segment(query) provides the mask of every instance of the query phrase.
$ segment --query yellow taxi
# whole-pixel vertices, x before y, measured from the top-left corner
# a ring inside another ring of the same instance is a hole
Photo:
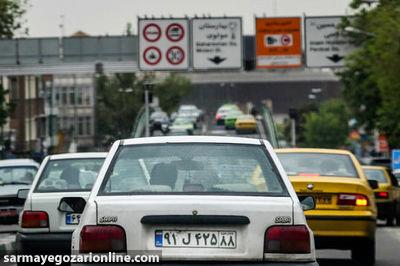
[[[236,118],[235,127],[237,133],[245,133],[247,132],[252,133],[256,133],[257,123],[255,119],[252,115],[242,115]]]
[[[392,174],[390,170],[384,167],[380,166],[363,166],[365,174],[369,180],[376,180],[380,186],[374,190],[375,197],[378,210],[378,219],[386,219],[386,224],[390,226],[394,224],[394,219],[396,219],[396,225],[400,225],[400,190],[397,178]]]
[[[375,261],[375,234],[377,213],[373,191],[371,185],[375,188],[379,185],[373,181],[369,183],[359,162],[351,152],[343,150],[323,149],[294,149],[276,149],[277,154],[299,197],[312,196],[316,204],[316,208],[305,213],[308,224],[314,232],[316,248],[351,249],[352,258],[364,265],[373,265]]]

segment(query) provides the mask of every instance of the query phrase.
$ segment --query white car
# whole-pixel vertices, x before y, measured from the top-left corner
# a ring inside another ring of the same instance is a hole
[[[117,141],[113,145],[94,185],[79,225],[72,235],[72,253],[123,253],[131,251],[162,252],[162,261],[211,261],[215,263],[239,261],[243,265],[253,264],[284,265],[316,265],[313,234],[307,225],[302,209],[313,208],[313,201],[311,197],[300,203],[291,184],[268,141],[244,138],[197,136],[179,136],[130,139]]]
[[[43,161],[26,198],[24,209],[20,216],[20,227],[16,240],[19,251],[25,254],[36,252],[52,251],[64,254],[70,254],[71,236],[73,231],[79,222],[80,217],[98,173],[102,165],[107,154],[105,153],[70,153],[47,156]]]
[[[19,189],[29,189],[39,167],[38,163],[30,159],[9,159],[0,161],[0,221],[8,223],[17,223],[19,214],[22,209],[25,201],[17,198]]]

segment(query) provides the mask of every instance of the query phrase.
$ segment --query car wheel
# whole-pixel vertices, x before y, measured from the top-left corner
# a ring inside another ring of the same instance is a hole
[[[373,239],[367,239],[363,241],[360,241],[357,246],[353,248],[351,252],[351,256],[353,260],[359,262],[357,263],[361,263],[361,265],[372,266],[375,264],[375,240]]]
[[[397,207],[396,210],[396,216],[395,214],[396,218],[396,225],[399,226],[400,226],[400,209],[399,202],[396,207]]]
[[[386,225],[389,226],[393,226],[394,224],[394,217],[393,216],[390,216],[386,217]]]

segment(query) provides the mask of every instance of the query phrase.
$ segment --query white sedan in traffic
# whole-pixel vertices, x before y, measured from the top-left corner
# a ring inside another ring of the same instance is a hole
[[[131,139],[116,141],[110,151],[95,183],[79,225],[72,235],[72,250],[81,254],[114,252],[119,253],[129,253],[129,251],[158,252],[162,253],[161,261],[172,261],[185,263],[203,261],[211,261],[217,265],[222,262],[239,262],[244,265],[264,263],[270,265],[316,265],[313,235],[307,224],[302,209],[313,208],[313,201],[309,198],[300,203],[290,182],[268,141],[243,138],[192,136]]]
[[[26,254],[42,252],[61,254],[70,254],[71,236],[79,221],[94,182],[107,154],[105,153],[95,152],[97,153],[70,153],[47,156],[42,163],[29,192],[27,191],[26,199],[24,208],[20,218],[20,228],[16,238],[17,247],[19,252]]]

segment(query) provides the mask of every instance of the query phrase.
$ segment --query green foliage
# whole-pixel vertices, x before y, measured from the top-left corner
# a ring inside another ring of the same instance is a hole
[[[308,147],[329,148],[338,148],[345,145],[349,131],[348,122],[349,116],[344,103],[340,100],[335,99],[321,104],[318,112],[309,112],[304,115],[305,122],[304,125],[304,146]]]
[[[391,148],[400,147],[400,75],[398,74],[400,69],[400,0],[381,0],[378,6],[367,10],[361,0],[354,0],[351,7],[358,9],[356,16],[347,24],[358,31],[350,35],[355,43],[359,45],[359,49],[351,56],[347,59],[347,69],[341,74],[344,86],[344,96],[351,109],[360,123],[366,125],[368,130],[376,127],[387,135]]]
[[[96,146],[105,145],[116,139],[126,138],[130,137],[131,132],[134,121],[140,109],[143,105],[144,93],[144,83],[149,82],[154,82],[154,76],[150,75],[146,75],[142,78],[138,78],[135,74],[116,74],[112,76],[107,76],[103,75],[97,78],[96,83]],[[159,98],[161,108],[165,111],[170,112],[176,109],[181,99],[189,90],[191,85],[189,80],[171,73],[164,81],[155,85],[154,95]]]
[[[27,0],[0,0],[0,38],[12,38],[16,30],[21,29],[23,25],[22,16],[26,13]],[[27,30],[24,31],[27,33]]]
[[[185,78],[174,73],[172,73],[162,82],[156,86],[155,91],[156,96],[159,98],[161,107],[165,112],[170,113],[174,111],[178,106],[183,96],[187,95],[190,91],[191,87],[191,83],[189,79]]]
[[[97,145],[107,143],[112,140],[129,137],[135,117],[142,104],[142,98],[143,94],[142,85],[142,81],[137,78],[135,74],[117,74],[111,77],[105,76],[100,76],[96,82],[96,139]]]
[[[2,127],[6,124],[7,120],[8,117],[13,108],[13,105],[10,103],[6,103],[5,97],[6,93],[6,92],[4,89],[2,84],[0,84],[0,127]]]

